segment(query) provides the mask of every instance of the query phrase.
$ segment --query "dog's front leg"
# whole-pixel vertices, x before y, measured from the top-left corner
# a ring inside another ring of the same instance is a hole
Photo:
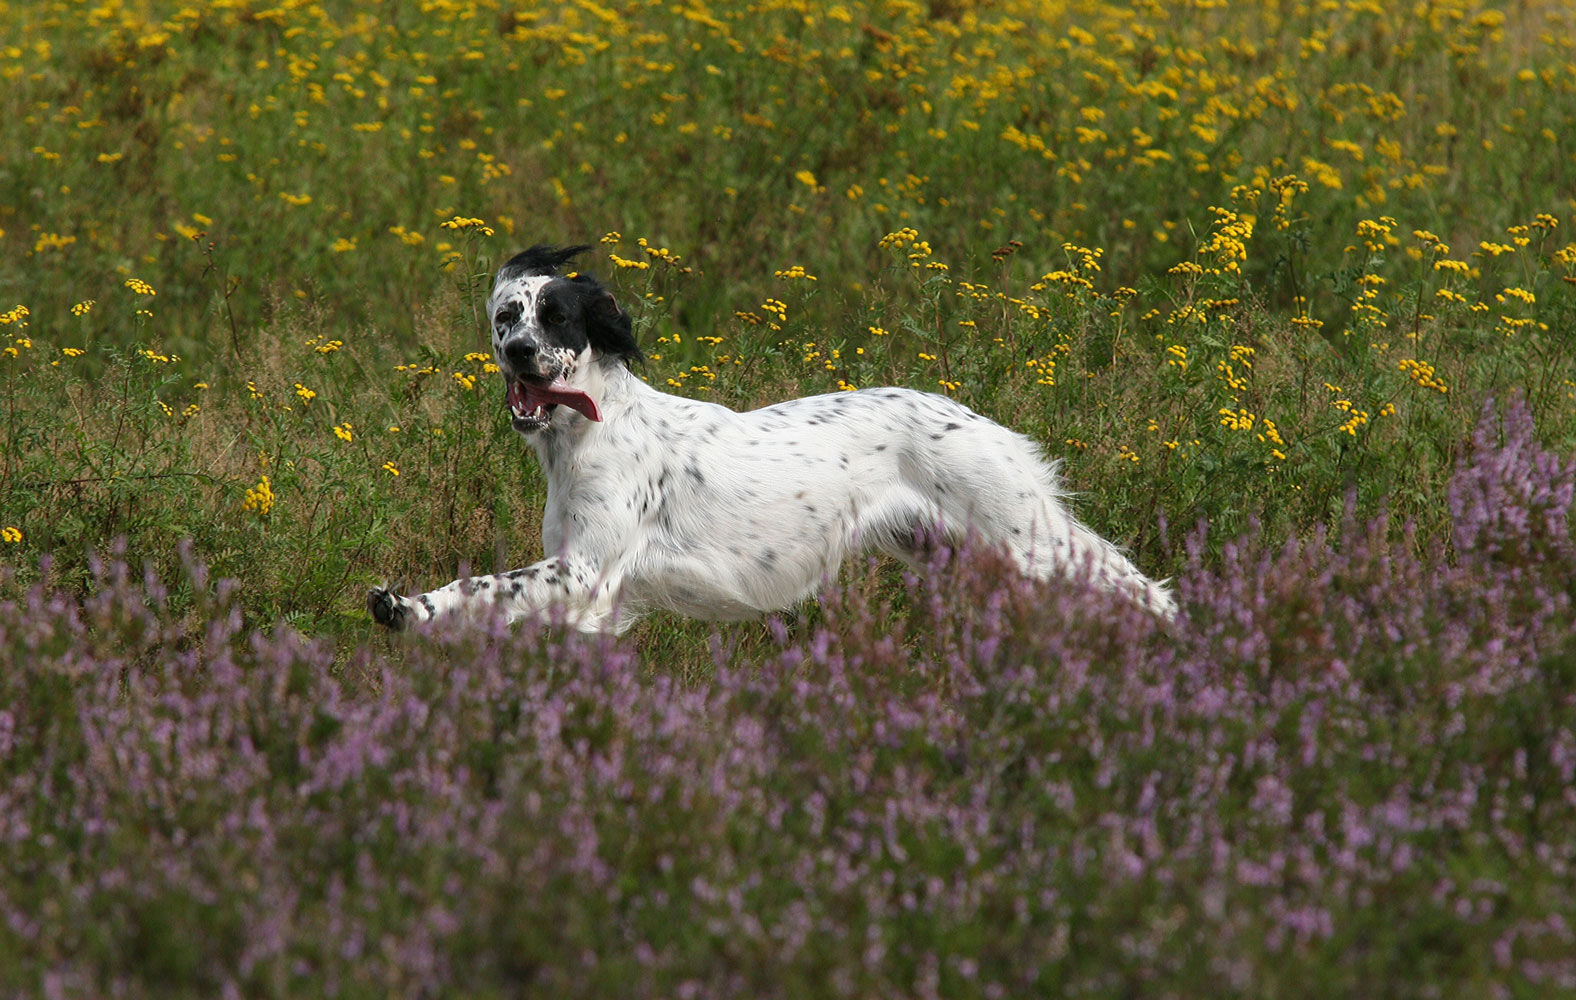
[[[490,615],[501,614],[510,622],[529,615],[562,612],[565,622],[584,631],[600,631],[610,626],[615,595],[612,583],[587,562],[566,557],[553,557],[511,572],[460,579],[436,590],[411,597],[402,597],[385,588],[374,588],[368,596],[368,607],[375,621],[392,630],[399,631],[415,623],[455,613],[473,621],[485,621]]]

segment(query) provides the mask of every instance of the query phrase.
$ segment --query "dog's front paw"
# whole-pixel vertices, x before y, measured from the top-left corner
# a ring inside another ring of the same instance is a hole
[[[386,588],[378,587],[369,592],[367,604],[370,614],[377,623],[393,631],[402,631],[411,617],[410,602]]]

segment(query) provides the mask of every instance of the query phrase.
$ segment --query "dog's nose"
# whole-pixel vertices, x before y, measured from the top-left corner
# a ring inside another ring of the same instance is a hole
[[[536,344],[528,339],[521,337],[516,337],[503,345],[502,352],[505,359],[518,371],[532,363],[538,352]]]

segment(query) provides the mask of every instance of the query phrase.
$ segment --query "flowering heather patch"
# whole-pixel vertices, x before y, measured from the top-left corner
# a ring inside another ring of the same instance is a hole
[[[774,626],[771,651],[739,657],[729,633],[713,638],[715,676],[685,683],[618,641],[503,628],[337,651],[288,629],[248,634],[229,585],[186,558],[197,608],[179,614],[161,581],[114,560],[97,564],[91,597],[35,589],[0,610],[0,986],[54,996],[529,994],[560,996],[1545,996],[1575,992],[1576,663],[1569,512],[1576,466],[1536,446],[1527,409],[1515,402],[1486,412],[1449,489],[1454,547],[1418,545],[1380,521],[1280,544],[1250,535],[1206,563],[1200,536],[1178,582],[1189,616],[1173,635],[1104,598],[1005,579],[985,558],[942,558],[886,605],[855,587],[831,593],[819,625]]]

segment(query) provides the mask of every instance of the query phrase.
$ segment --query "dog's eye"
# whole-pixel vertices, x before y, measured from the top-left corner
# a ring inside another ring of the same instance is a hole
[[[556,309],[547,309],[542,312],[541,319],[544,324],[550,326],[555,326],[563,324],[568,319],[563,311]]]
[[[518,303],[508,303],[501,306],[493,318],[495,328],[500,333],[505,333],[519,320],[522,310]]]

